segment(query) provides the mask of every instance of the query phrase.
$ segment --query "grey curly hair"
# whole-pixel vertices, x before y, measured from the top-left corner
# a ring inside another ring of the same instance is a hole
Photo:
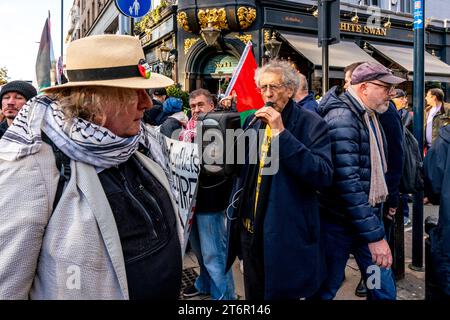
[[[257,69],[255,73],[255,81],[258,88],[260,87],[260,78],[263,73],[276,73],[281,74],[283,84],[287,87],[293,90],[292,96],[294,96],[298,89],[300,84],[298,73],[291,65],[291,64],[286,61],[280,60],[272,60],[268,63]]]

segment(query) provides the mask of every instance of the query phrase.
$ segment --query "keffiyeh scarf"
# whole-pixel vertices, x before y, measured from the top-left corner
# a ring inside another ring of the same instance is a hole
[[[197,121],[191,118],[184,126],[182,131],[180,133],[179,137],[179,141],[190,142],[194,142],[194,140],[196,136],[196,131]]]
[[[79,118],[66,119],[64,113],[53,100],[46,96],[38,96],[27,103],[21,110],[0,141],[0,158],[11,161],[19,159],[38,152],[42,145],[42,131],[48,136],[59,149],[71,159],[89,164],[95,167],[98,172],[111,167],[116,166],[128,160],[133,153],[137,151],[140,142],[146,147],[150,146],[149,137],[146,133],[148,129],[142,124],[140,131],[136,136],[123,138],[116,135],[108,129]]]

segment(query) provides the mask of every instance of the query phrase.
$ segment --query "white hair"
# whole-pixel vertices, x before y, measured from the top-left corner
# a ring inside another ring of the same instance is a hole
[[[294,96],[298,89],[300,84],[300,80],[298,76],[298,72],[291,66],[291,64],[286,61],[278,60],[271,60],[270,62],[257,69],[255,73],[255,80],[257,87],[260,87],[260,79],[262,74],[266,73],[270,73],[281,74],[282,81],[285,86],[293,90],[292,96]]]
[[[302,92],[308,92],[308,83],[306,77],[302,73],[298,73],[299,81],[299,90]]]

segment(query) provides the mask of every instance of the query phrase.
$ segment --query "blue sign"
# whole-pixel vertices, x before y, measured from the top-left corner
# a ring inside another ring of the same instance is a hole
[[[138,18],[143,16],[148,13],[151,7],[151,0],[115,0],[115,4],[118,9],[123,15],[134,18]]]
[[[415,0],[414,3],[414,9],[413,13],[414,17],[414,30],[419,29],[423,29],[424,25],[424,21],[423,6],[423,1],[425,0]]]

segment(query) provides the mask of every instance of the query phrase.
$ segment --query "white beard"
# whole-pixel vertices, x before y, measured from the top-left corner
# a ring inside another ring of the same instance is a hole
[[[378,112],[376,113],[381,114],[387,111],[389,107],[389,102],[386,102],[388,103],[378,106],[379,107],[375,109],[375,112]]]

